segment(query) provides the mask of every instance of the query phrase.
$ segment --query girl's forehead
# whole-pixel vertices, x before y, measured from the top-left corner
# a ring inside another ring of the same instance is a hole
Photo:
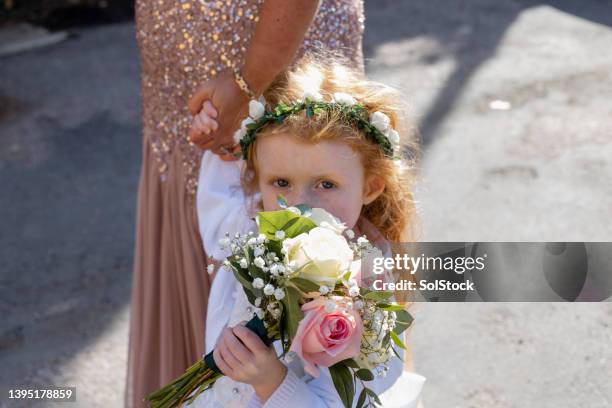
[[[318,170],[324,173],[332,171],[337,172],[353,171],[361,166],[360,157],[348,144],[340,140],[322,140],[315,143],[302,140],[298,138],[279,134],[264,137],[257,141],[257,162],[259,169],[263,172],[312,171]]]

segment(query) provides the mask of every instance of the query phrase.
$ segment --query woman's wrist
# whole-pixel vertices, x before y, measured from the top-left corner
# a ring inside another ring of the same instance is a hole
[[[253,387],[257,396],[261,401],[265,403],[284,381],[287,374],[287,367],[278,360],[278,370],[272,370],[261,383],[251,384]]]

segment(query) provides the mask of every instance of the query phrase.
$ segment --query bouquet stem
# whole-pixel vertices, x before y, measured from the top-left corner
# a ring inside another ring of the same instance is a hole
[[[213,350],[204,357],[190,367],[180,376],[167,385],[151,394],[147,398],[152,408],[174,408],[179,407],[185,402],[189,404],[201,393],[212,386],[217,379],[223,376],[216,364],[213,357]],[[261,320],[255,315],[245,326],[258,335],[268,347],[272,342]]]

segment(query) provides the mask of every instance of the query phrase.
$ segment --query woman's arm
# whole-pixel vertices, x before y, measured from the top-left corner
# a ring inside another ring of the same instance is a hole
[[[265,0],[260,9],[259,20],[245,56],[245,60],[241,72],[250,89],[257,95],[262,94],[274,80],[277,75],[288,67],[294,58],[319,7],[319,0]],[[216,119],[218,126],[216,130],[208,134],[204,133],[190,132],[190,140],[203,149],[210,149],[217,154],[223,154],[221,147],[234,145],[233,134],[246,112],[249,99],[245,92],[241,90],[235,82],[233,72],[228,70],[201,85],[190,99],[188,105],[192,114],[196,115],[202,108],[204,101],[210,100],[217,111]]]
[[[303,41],[305,35],[319,7],[320,0],[266,0],[261,7],[259,21],[246,54],[242,73],[248,84],[258,96],[269,86],[278,74],[289,66]]]

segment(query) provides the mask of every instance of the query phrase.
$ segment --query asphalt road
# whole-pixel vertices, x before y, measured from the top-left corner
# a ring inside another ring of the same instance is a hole
[[[424,241],[612,241],[612,97],[612,5],[607,1],[463,1],[367,1],[365,49],[368,73],[374,78],[400,88],[413,107],[423,133],[424,151],[418,194]],[[0,385],[77,386],[77,407],[121,406],[125,375],[136,189],[140,157],[139,70],[133,23],[74,30],[70,39],[60,44],[0,59],[0,219],[2,223],[0,238]],[[612,303],[418,304],[412,337],[416,370],[428,378],[424,394],[425,407],[556,407],[612,407]],[[0,400],[1,407],[20,405]]]

